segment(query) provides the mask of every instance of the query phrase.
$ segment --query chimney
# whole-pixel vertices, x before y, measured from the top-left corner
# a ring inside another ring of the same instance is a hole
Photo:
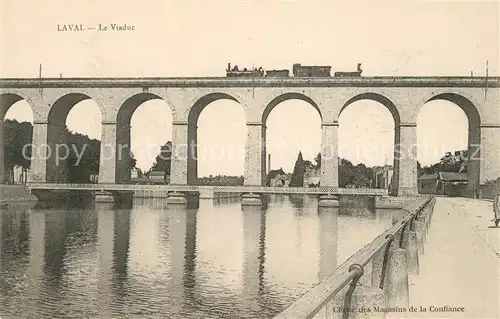
[[[269,173],[271,169],[271,154],[268,154],[268,169],[267,173],[269,174]]]

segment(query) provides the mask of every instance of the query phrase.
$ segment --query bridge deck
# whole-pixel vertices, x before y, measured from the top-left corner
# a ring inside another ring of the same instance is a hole
[[[193,87],[197,88],[204,87],[302,87],[306,86],[317,87],[441,87],[500,87],[500,77],[490,77],[426,76],[419,77],[411,76],[401,77],[387,76],[378,77],[313,77],[299,78],[295,77],[277,78],[238,78],[216,77],[169,78],[165,77],[135,78],[21,78],[0,78],[0,88],[69,88],[73,87],[88,88],[96,87],[103,88],[132,87]]]
[[[322,195],[320,194],[369,195],[382,196],[387,195],[387,190],[383,189],[353,188],[323,187],[314,188],[298,187],[272,187],[250,186],[207,186],[185,185],[147,185],[125,184],[75,184],[53,183],[31,183],[27,185],[30,189],[53,190],[74,190],[103,191],[160,191],[167,192],[171,191],[186,192],[219,192],[250,193],[288,194],[311,194]]]
[[[424,254],[419,256],[420,268],[420,275],[410,277],[410,304],[417,307],[421,305],[428,308],[428,312],[413,313],[416,317],[423,318],[429,317],[454,318],[499,318],[499,279],[499,267],[500,247],[499,240],[500,228],[487,228],[494,223],[490,221],[493,217],[492,203],[486,201],[458,198],[437,198],[425,247]],[[429,307],[433,305],[439,307],[445,306],[452,307],[465,307],[465,312],[430,312]],[[399,318],[399,313],[392,314]]]

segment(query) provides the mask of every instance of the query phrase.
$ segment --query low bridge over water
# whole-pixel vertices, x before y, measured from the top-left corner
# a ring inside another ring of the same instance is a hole
[[[338,204],[337,199],[332,195],[356,195],[379,196],[387,195],[387,190],[383,189],[357,188],[321,187],[308,188],[304,187],[273,187],[251,186],[218,186],[196,185],[148,185],[126,184],[79,184],[57,183],[29,183],[28,186],[31,191],[72,191],[88,191],[101,193],[97,195],[103,199],[112,197],[115,193],[124,192],[146,191],[159,192],[163,192],[166,196],[169,192],[169,198],[172,203],[184,203],[184,193],[198,193],[202,194],[225,193],[241,193],[247,203],[260,204],[260,196],[263,194],[296,194],[323,195],[322,201],[322,205],[333,206]]]
[[[109,191],[154,191],[177,192],[219,192],[242,193],[277,194],[299,194],[322,195],[369,195],[378,196],[387,195],[387,190],[383,189],[357,188],[321,187],[313,187],[309,188],[303,187],[273,187],[251,186],[218,186],[196,185],[148,185],[114,184],[78,184],[56,183],[29,183],[28,186],[31,189],[56,190],[86,190]]]

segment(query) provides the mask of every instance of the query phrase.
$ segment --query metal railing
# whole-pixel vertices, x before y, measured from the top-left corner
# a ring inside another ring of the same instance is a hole
[[[389,252],[391,245],[402,249],[403,243],[404,233],[414,229],[414,223],[417,217],[421,214],[424,207],[434,200],[434,196],[428,196],[425,198],[420,198],[405,208],[409,213],[406,217],[380,235],[370,243],[353,255],[324,280],[304,294],[287,308],[275,317],[275,319],[296,318],[313,318],[321,311],[335,298],[341,297],[338,301],[342,309],[349,309],[351,305],[353,293],[365,271],[366,267],[374,258],[378,253],[383,253],[383,260],[381,268],[380,280],[377,284],[378,288],[383,289],[388,266]],[[350,313],[347,311],[342,313],[342,318],[347,319]],[[338,294],[347,287],[345,296]]]
[[[347,195],[363,195],[384,196],[388,194],[387,190],[383,189],[355,188],[323,187],[274,187],[252,186],[217,186],[195,185],[176,185],[172,184],[164,185],[148,185],[126,184],[77,184],[55,183],[27,183],[28,189],[59,190],[72,190],[133,191],[137,190],[146,191],[183,192],[226,192],[282,194],[303,194],[320,195],[324,194]]]
[[[91,88],[146,87],[300,87],[304,86],[331,87],[353,86],[390,87],[480,87],[498,87],[500,83],[500,77],[492,77],[426,76],[417,77],[413,76],[404,77],[384,76],[377,77],[356,77],[352,78],[336,77],[308,77],[304,78],[298,77],[274,78],[240,78],[212,77],[170,78],[166,77],[134,78],[37,78],[0,78],[0,88],[47,88],[68,87]]]

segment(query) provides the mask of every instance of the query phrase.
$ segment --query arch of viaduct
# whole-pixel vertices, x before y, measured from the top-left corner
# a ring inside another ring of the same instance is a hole
[[[47,148],[41,145],[54,146],[59,143],[64,143],[64,131],[67,114],[75,104],[86,99],[94,99],[102,113],[101,152],[99,178],[99,183],[126,183],[130,177],[127,163],[130,143],[130,121],[135,109],[144,102],[153,99],[163,99],[172,110],[173,122],[171,183],[182,185],[193,183],[197,176],[196,147],[198,118],[204,107],[216,100],[225,99],[236,101],[243,107],[246,117],[247,132],[244,180],[245,185],[264,185],[266,161],[265,139],[267,118],[273,108],[285,100],[298,99],[308,102],[318,111],[322,122],[322,151],[321,186],[338,187],[338,119],[343,109],[353,102],[364,99],[375,100],[386,106],[393,116],[395,126],[394,187],[398,195],[417,194],[416,126],[419,110],[426,102],[434,100],[448,100],[459,106],[467,115],[469,123],[469,150],[468,175],[469,187],[474,188],[500,176],[500,78],[462,77],[384,77],[364,78],[290,78],[282,79],[264,78],[260,79],[220,78],[117,78],[53,79],[0,79],[0,116],[2,120],[9,107],[20,100],[25,99],[31,107],[34,115],[33,147],[39,155],[32,158],[31,175],[32,182],[65,182],[65,167],[52,156],[47,159]],[[3,146],[3,136],[0,137],[0,179],[4,179]]]

